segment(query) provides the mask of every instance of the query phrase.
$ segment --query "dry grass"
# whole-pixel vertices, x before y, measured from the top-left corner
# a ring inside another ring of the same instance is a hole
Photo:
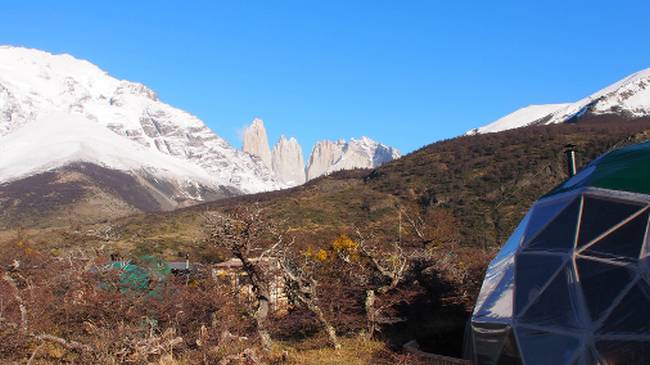
[[[379,341],[365,339],[361,337],[345,338],[341,339],[341,349],[337,351],[331,348],[322,348],[299,350],[293,348],[285,347],[283,350],[288,352],[288,358],[286,364],[291,365],[360,365],[377,364],[377,359],[382,353],[386,351],[385,344]]]

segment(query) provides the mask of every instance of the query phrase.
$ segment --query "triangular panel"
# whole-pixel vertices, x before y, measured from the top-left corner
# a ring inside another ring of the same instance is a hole
[[[494,265],[496,265],[506,259],[512,257],[521,244],[529,221],[532,214],[531,212],[528,212],[524,218],[521,221],[518,226],[503,246],[497,255],[490,264],[490,268]]]
[[[648,212],[646,211],[588,247],[582,254],[591,256],[600,257],[626,259],[630,259],[635,260],[639,258],[644,241],[646,230],[648,223]]]
[[[645,256],[644,258],[639,261],[640,274],[643,280],[645,281],[646,285],[650,285],[650,256]]]
[[[532,211],[530,219],[526,228],[525,238],[524,241],[528,242],[533,238],[548,224],[566,207],[575,199],[575,195],[562,198],[540,204],[535,205]]]
[[[520,323],[536,324],[534,325],[568,328],[582,328],[583,326],[580,313],[582,309],[573,290],[576,282],[572,270],[567,266],[559,273],[537,298],[529,308],[524,311],[520,318]]]
[[[617,201],[593,197],[586,195],[584,199],[581,224],[578,236],[578,248],[588,243],[614,226],[638,211],[644,206],[639,203],[624,203]]]
[[[592,320],[596,321],[612,304],[614,300],[629,283],[634,278],[633,273],[624,267],[582,258],[577,258],[576,263],[580,283],[587,306],[591,316]]]
[[[547,365],[551,364],[555,365],[568,364],[575,357],[575,353],[579,350],[580,342],[577,338],[562,335],[554,333],[518,327],[516,331],[522,354],[526,365]]]
[[[560,251],[564,252],[568,251],[574,247],[581,199],[576,199],[567,207],[548,225],[536,236],[527,245],[527,250]]]
[[[506,287],[509,286],[512,281],[514,263],[514,259],[512,256],[510,259],[504,260],[489,268],[486,274],[476,301],[474,314],[477,315],[485,305],[486,300],[499,294],[495,294],[496,291],[502,290]]]
[[[611,312],[603,323],[602,326],[598,331],[599,334],[603,334],[648,335],[650,332],[650,288],[641,280],[629,290]]]
[[[563,256],[526,254],[520,253],[516,258],[516,265],[515,313],[519,314],[527,306],[529,302],[535,300],[541,291],[544,285],[549,282],[553,274],[558,270],[565,260]]]
[[[513,313],[513,298],[514,276],[514,270],[513,265],[510,265],[502,277],[500,282],[498,284],[491,292],[482,305],[480,310],[475,314],[476,318],[508,319],[512,317]]]

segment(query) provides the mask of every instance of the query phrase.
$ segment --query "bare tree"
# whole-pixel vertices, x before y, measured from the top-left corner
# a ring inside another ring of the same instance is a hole
[[[255,316],[258,334],[265,349],[270,349],[272,342],[269,330],[270,289],[279,276],[285,281],[285,292],[295,303],[312,312],[326,332],[333,347],[339,349],[340,345],[334,328],[328,320],[319,305],[317,291],[318,283],[307,261],[301,260],[291,252],[293,241],[285,240],[286,234],[277,224],[262,220],[261,209],[255,206],[239,208],[228,215],[213,212],[206,214],[205,221],[210,243],[227,248],[234,256],[242,262],[242,266],[250,281],[257,303],[257,307]],[[258,258],[253,259],[253,255],[261,251]]]
[[[372,337],[376,331],[380,330],[380,325],[393,324],[404,321],[401,317],[388,315],[389,310],[400,300],[402,295],[389,295],[401,286],[419,262],[427,266],[432,262],[432,253],[438,245],[455,240],[455,230],[447,213],[443,211],[431,211],[426,217],[416,209],[408,210],[398,205],[397,215],[399,223],[397,237],[380,239],[371,231],[365,232],[358,228],[355,229],[354,250],[335,250],[338,257],[349,264],[357,263],[360,267],[356,274],[356,279],[361,281],[366,287],[364,306],[366,317],[368,335]],[[355,263],[351,255],[357,255],[360,259]]]
[[[395,323],[405,320],[401,318],[389,318],[384,316],[385,311],[395,303],[389,302],[381,306],[376,306],[376,298],[378,294],[383,295],[396,288],[405,278],[410,265],[410,259],[399,244],[399,242],[394,242],[389,245],[388,252],[385,247],[381,252],[372,242],[375,239],[373,234],[364,234],[358,229],[356,230],[358,250],[359,255],[364,258],[370,267],[372,272],[379,274],[380,280],[378,286],[372,286],[366,290],[366,297],[364,305],[366,313],[368,336],[373,337],[378,328],[378,325]],[[343,259],[349,262],[350,260],[343,255]]]
[[[252,260],[253,253],[264,246],[264,242],[268,239],[269,235],[272,231],[266,223],[261,220],[261,209],[241,208],[228,215],[224,215],[214,212],[210,212],[205,215],[205,227],[208,234],[208,243],[229,249],[233,256],[241,261],[243,270],[247,275],[253,290],[257,305],[255,316],[257,331],[264,350],[271,350],[272,340],[268,329],[269,325],[268,320],[270,309],[272,273],[264,266],[264,260]],[[265,250],[260,257],[266,256],[282,243],[283,237],[278,235],[273,245]]]
[[[400,209],[400,213],[405,217],[408,225],[411,229],[414,234],[420,241],[423,246],[425,246],[434,241],[426,235],[426,231],[427,225],[420,215],[413,216],[413,217],[404,210]]]
[[[286,284],[285,289],[290,297],[301,306],[305,308],[313,314],[325,331],[333,348],[337,350],[341,348],[335,328],[330,322],[325,315],[319,304],[318,287],[318,282],[314,274],[313,261],[307,260],[303,257],[297,258],[289,252],[290,245],[276,248],[275,256],[285,280]]]

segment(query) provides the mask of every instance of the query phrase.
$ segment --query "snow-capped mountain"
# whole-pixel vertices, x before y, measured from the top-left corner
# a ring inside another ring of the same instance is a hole
[[[271,153],[262,120],[256,120],[245,134],[245,152],[235,148],[208,128],[201,120],[184,111],[162,102],[154,91],[139,83],[116,79],[89,62],[65,54],[57,55],[39,50],[0,45],[0,227],[15,224],[68,224],[72,221],[88,222],[140,212],[166,210],[231,196],[279,189],[304,183],[307,177],[301,148],[296,139],[282,137]],[[367,139],[340,144],[340,151],[331,156],[332,166],[322,166],[312,177],[344,168],[373,167],[399,155],[392,149]]]
[[[608,114],[615,114],[630,118],[636,118],[650,115],[650,68],[633,74],[593,94],[573,103],[562,104],[532,105],[518,110],[494,122],[481,127],[470,130],[466,134],[488,133],[495,132],[532,125],[541,125],[561,123],[575,120],[587,114],[601,115]]]
[[[566,107],[571,104],[547,104],[543,105],[530,105],[517,110],[487,125],[471,130],[466,134],[473,134],[490,133],[527,126],[528,125],[534,124],[534,122],[543,118],[554,112]]]
[[[81,162],[93,163],[104,168],[121,171],[137,177],[151,188],[177,202],[201,201],[225,191],[229,194],[251,193],[281,188],[270,169],[258,160],[235,148],[208,128],[201,120],[190,114],[160,101],[156,93],[142,84],[116,79],[89,62],[65,54],[55,55],[38,50],[0,45],[0,184]]]

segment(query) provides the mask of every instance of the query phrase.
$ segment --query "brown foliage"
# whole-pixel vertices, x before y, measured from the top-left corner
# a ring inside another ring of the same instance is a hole
[[[239,348],[251,347],[246,337],[252,333],[250,321],[223,289],[210,281],[204,280],[193,286],[186,286],[184,280],[176,281],[173,277],[162,284],[156,292],[146,291],[124,293],[120,291],[120,280],[115,270],[100,270],[107,262],[88,250],[77,250],[58,257],[45,256],[32,249],[28,243],[20,241],[2,257],[0,276],[4,278],[0,283],[0,339],[2,343],[0,357],[1,361],[23,361],[30,358],[51,362],[58,361],[81,363],[126,363],[143,364],[182,354],[183,359],[199,362],[214,363]],[[233,338],[242,345],[233,346]]]

